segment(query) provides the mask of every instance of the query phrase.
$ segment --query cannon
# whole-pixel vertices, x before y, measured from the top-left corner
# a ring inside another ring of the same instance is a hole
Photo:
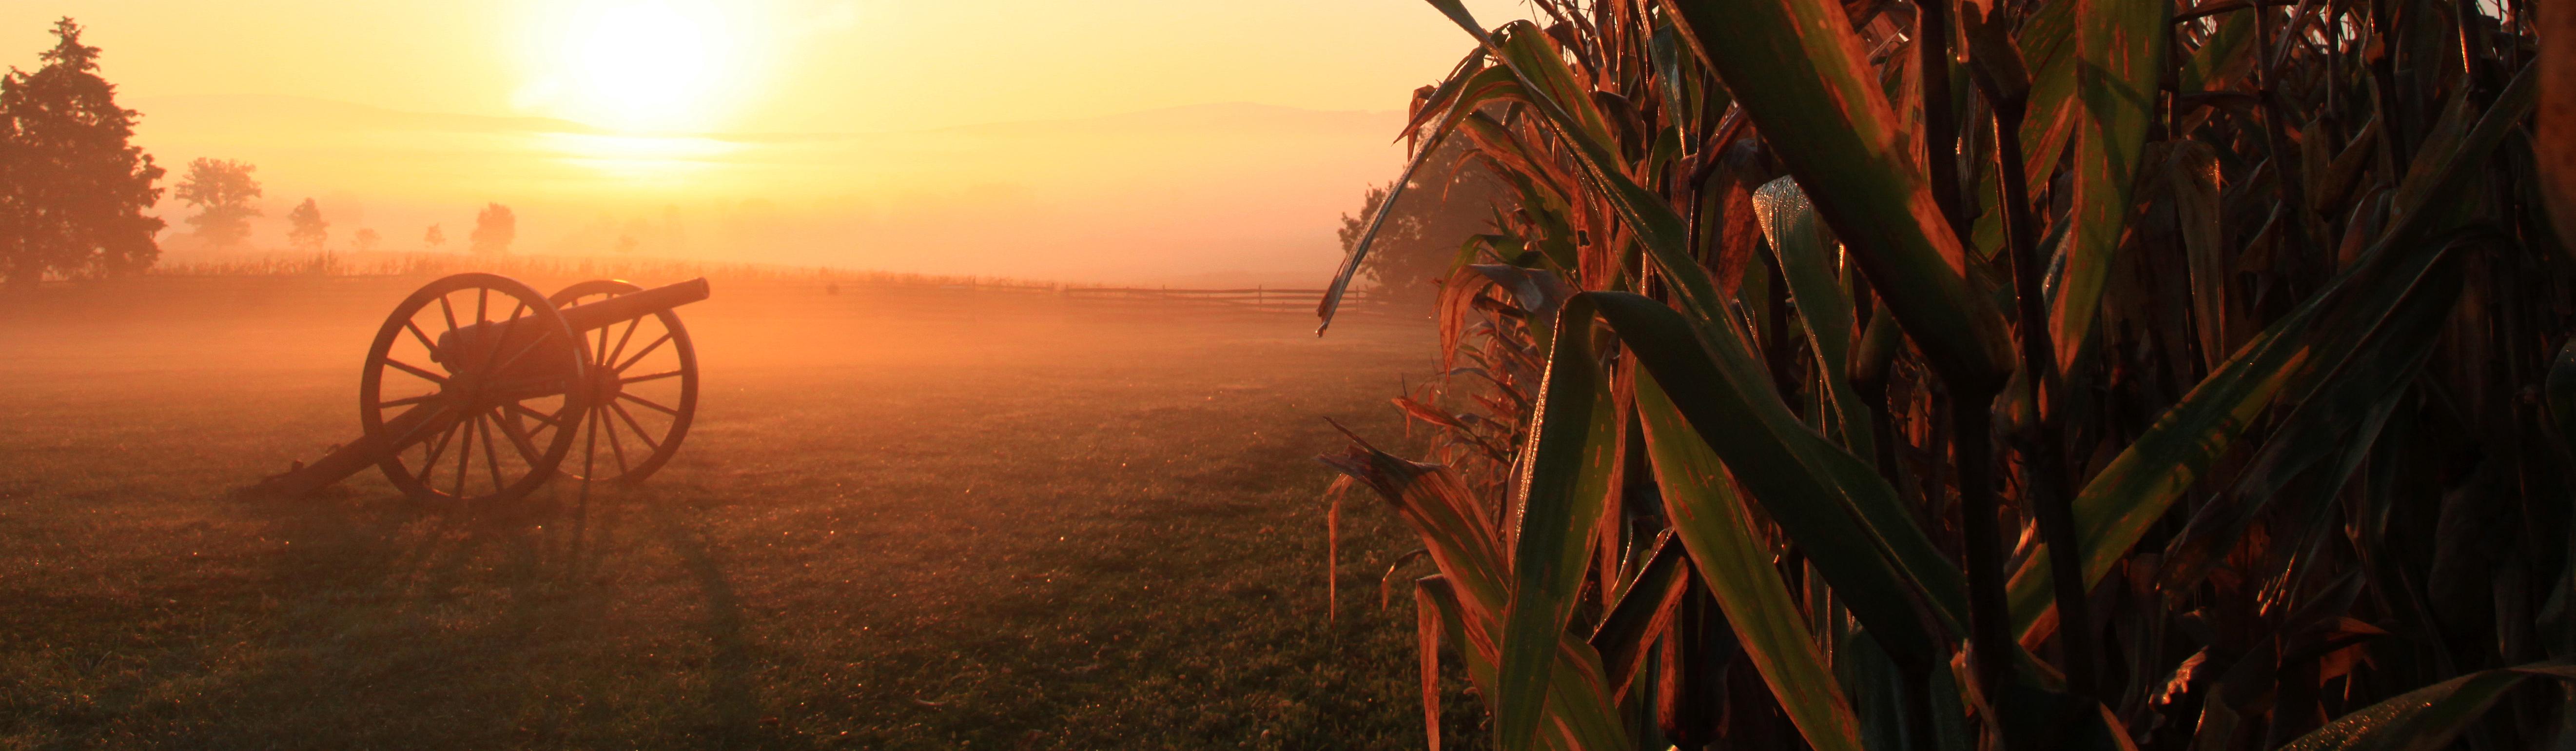
[[[649,289],[619,280],[580,281],[548,297],[516,279],[488,273],[462,273],[435,280],[401,302],[378,330],[367,353],[359,385],[360,436],[313,462],[265,479],[253,490],[282,495],[307,495],[374,465],[396,487],[415,500],[475,505],[520,500],[559,473],[589,482],[636,483],[664,467],[683,441],[694,416],[699,375],[694,345],[674,309],[710,296],[705,278]]]

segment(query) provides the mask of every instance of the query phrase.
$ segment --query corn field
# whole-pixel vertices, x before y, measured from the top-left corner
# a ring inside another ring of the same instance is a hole
[[[2517,0],[1533,0],[1532,20],[1485,27],[1456,0],[1431,0],[1473,43],[1451,75],[1414,93],[1408,175],[1447,141],[1512,185],[1513,201],[1463,250],[1439,302],[1443,377],[1395,401],[1438,437],[1425,457],[1401,458],[1360,443],[1325,461],[1384,499],[1416,532],[1434,572],[1415,580],[1426,719],[1438,749],[1442,661],[1464,667],[1499,749],[2510,749],[2576,746],[2576,557],[2572,559],[2576,354],[2567,344],[2576,258],[2553,232],[2545,189],[2574,144],[2533,113],[2566,95],[2540,78],[2542,13],[2576,14]],[[1363,239],[1333,289],[1344,286],[1368,249]]]

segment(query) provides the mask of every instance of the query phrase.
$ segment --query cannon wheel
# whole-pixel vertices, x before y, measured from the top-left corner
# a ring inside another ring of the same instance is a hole
[[[392,448],[377,463],[389,481],[412,498],[425,503],[454,503],[471,507],[523,498],[549,479],[572,448],[577,430],[569,430],[590,408],[586,389],[564,388],[548,394],[495,393],[483,375],[494,371],[542,369],[569,375],[566,386],[585,380],[589,358],[585,342],[545,297],[522,282],[489,273],[464,273],[437,279],[405,299],[388,318],[371,344],[362,375],[359,412],[367,440]],[[537,332],[536,337],[479,352],[442,353],[440,347],[463,329],[498,321]]]
[[[663,310],[584,333],[589,340],[593,408],[581,425],[581,445],[565,472],[574,477],[621,483],[638,483],[665,465],[678,449],[693,420],[697,397],[699,372],[692,340],[675,311]],[[561,309],[642,290],[626,281],[604,279],[577,283],[555,293],[549,300]]]

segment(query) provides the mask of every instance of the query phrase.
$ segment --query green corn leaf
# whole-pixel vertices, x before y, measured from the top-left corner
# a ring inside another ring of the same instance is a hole
[[[2254,62],[2252,51],[2256,29],[2255,13],[2227,13],[2214,20],[2216,27],[2200,46],[2194,49],[2191,56],[2178,72],[2178,90],[2183,93],[2201,93],[2217,88],[2249,72]]]
[[[1694,385],[1668,394],[1683,418],[1707,442],[1772,520],[1794,539],[1859,620],[1899,661],[1927,659],[1930,637],[1912,603],[1924,602],[1936,617],[1953,624],[1964,620],[1964,590],[1958,572],[1937,554],[1919,529],[1899,517],[1887,524],[1856,509],[1850,488],[1887,487],[1866,464],[1793,418],[1770,389],[1766,375],[1723,363],[1700,347],[1683,315],[1656,301],[1630,293],[1590,291],[1566,303],[1566,317],[1599,312],[1656,382]],[[1890,490],[1883,498],[1866,491],[1860,495],[1901,515]]]
[[[1770,545],[1754,534],[1747,508],[1715,451],[1695,432],[1650,373],[1637,375],[1637,407],[1657,480],[1677,537],[1691,552],[1689,558],[1718,601],[1747,656],[1809,745],[1821,751],[1862,749],[1854,712],[1839,691],[1820,645],[1807,633],[1798,607],[1770,560]]]
[[[2563,662],[2546,662],[2510,668],[2481,671],[2402,694],[2344,716],[2284,746],[2281,751],[2434,751],[2449,747],[2449,743],[2512,689],[2531,677],[2545,677],[2576,682],[2576,667]]]
[[[2174,142],[2165,170],[2181,230],[2191,291],[2195,331],[2208,368],[2215,370],[2228,353],[2226,343],[2228,277],[2233,273],[2228,264],[2219,170],[2215,149],[2202,142],[2186,140]]]
[[[1761,468],[1762,480],[1745,482],[1776,518],[1798,518],[1801,523],[1784,523],[1803,545],[1868,551],[1821,566],[1833,585],[1870,593],[1850,592],[1856,614],[1899,660],[1926,658],[1929,641],[1910,603],[1929,601],[1936,615],[1954,627],[1965,618],[1963,580],[1898,503],[1894,493],[1870,465],[1799,422],[1783,403],[1704,270],[1686,252],[1687,233],[1669,205],[1628,178],[1608,145],[1587,136],[1577,119],[1541,96],[1530,101],[1575,153],[1585,177],[1625,219],[1656,268],[1663,271],[1687,317],[1650,300],[1607,297],[1604,312],[1616,328],[1632,310],[1657,325],[1676,324],[1655,334],[1680,336],[1647,364],[1687,362],[1693,377],[1669,382],[1710,384],[1715,371],[1727,374],[1725,403],[1691,419],[1723,456]],[[1516,22],[1495,35],[1464,24],[1522,79],[1528,92],[1545,89],[1527,81],[1557,76],[1528,70],[1562,70],[1565,60],[1551,49],[1507,42],[1510,38],[1544,33],[1524,22]],[[1622,338],[1634,349],[1636,340],[1622,327]],[[1454,0],[1434,0],[1446,10]],[[1735,416],[1759,419],[1729,422]]]
[[[2074,2],[2042,3],[2023,24],[2015,42],[2032,77],[2027,110],[2020,132],[2024,149],[2027,180],[2034,185],[2043,185],[2047,176],[2054,171],[2074,128],[2079,99],[2075,94],[2078,78],[2076,14],[2081,4]]]
[[[1497,530],[1480,515],[1471,490],[1446,468],[1405,460],[1364,445],[1356,445],[1342,455],[1320,458],[1328,465],[1366,485],[1388,501],[1418,534],[1441,572],[1442,592],[1455,604],[1456,633],[1449,637],[1467,657],[1470,675],[1488,698],[1499,693],[1499,650],[1512,576]],[[1631,748],[1611,697],[1598,654],[1581,639],[1560,631],[1547,680],[1540,735],[1531,742],[1566,751]]]
[[[2546,405],[2550,416],[2563,437],[2576,440],[2576,338],[2571,338],[2556,355],[2545,382]]]
[[[1587,642],[1602,656],[1609,684],[1615,692],[1624,691],[1657,638],[1669,624],[1675,606],[1690,586],[1686,568],[1691,563],[1683,545],[1668,534],[1656,538],[1635,576],[1624,582],[1617,597]]]
[[[2252,421],[2282,393],[2300,400],[2374,334],[2454,244],[2429,241],[2463,221],[2463,184],[2479,174],[2488,154],[2532,112],[2536,78],[2528,69],[2513,80],[2472,128],[2466,106],[2455,106],[2435,132],[2455,134],[2429,139],[2398,193],[2401,214],[2388,231],[2339,277],[2259,335],[2157,419],[2154,424],[2087,484],[2075,500],[2075,517],[2087,557],[2083,568],[2088,585],[2098,581],[2218,458],[2233,448]],[[2011,578],[2008,594],[2016,627],[2027,634],[2051,608],[2046,551],[2028,557]]]
[[[1899,135],[1904,129],[1881,92],[1841,6],[1822,0],[1660,0],[1694,50],[1721,79],[1873,283],[1873,287],[1952,388],[1976,392],[1998,388],[2013,365],[2001,310],[1970,287],[1965,250],[1934,202],[1928,186],[1913,166]]]
[[[2025,177],[2029,185],[2046,185],[2074,131],[2078,100],[2075,94],[2077,75],[2075,24],[2076,2],[2044,2],[2025,20],[2014,40],[2030,76],[2027,111],[2019,132],[2025,155]],[[1989,257],[2003,245],[2003,218],[1999,201],[1985,201],[1985,210],[1972,222],[1973,241],[1981,256]],[[2000,180],[1992,169],[1978,173],[1977,196],[1998,196]]]
[[[2155,103],[2169,31],[2171,3],[2166,0],[2090,0],[2082,4],[2088,12],[2078,31],[2079,71],[2077,93],[2084,105],[2077,118],[2078,139],[2073,160],[2073,194],[2067,221],[2071,226],[2050,324],[2061,372],[2088,358],[2095,344],[2094,327],[2114,255],[2126,231],[2132,196]]]
[[[1851,300],[1845,294],[1837,272],[1837,248],[1794,179],[1781,177],[1756,191],[1755,202],[1764,234],[1787,283],[1820,367],[1819,373],[1832,408],[1831,430],[1855,456],[1875,456],[1869,410],[1847,379],[1849,352],[1857,326]]]
[[[1505,748],[1527,748],[1535,742],[1557,649],[1590,563],[1590,555],[1620,461],[1618,416],[1595,361],[1591,317],[1559,316],[1541,387],[1541,397],[1532,417],[1532,439],[1516,463],[1522,473],[1514,523],[1513,583],[1501,649],[1495,711],[1497,734]]]
[[[2408,296],[2388,318],[2387,329],[2369,341],[2315,396],[2302,403],[2266,441],[2261,452],[2227,496],[2202,505],[2186,527],[2168,547],[2162,590],[2175,593],[2190,591],[2241,540],[2250,522],[2278,503],[2318,503],[2343,488],[2373,444],[2389,412],[2419,374],[2460,295],[2460,262],[2438,264],[2435,276],[2423,282],[2424,291]],[[2294,491],[2291,481],[2320,466],[2324,479]],[[2274,529],[2274,536],[2287,536],[2292,530]]]

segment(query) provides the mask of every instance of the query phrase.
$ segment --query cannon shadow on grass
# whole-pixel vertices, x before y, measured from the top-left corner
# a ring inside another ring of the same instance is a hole
[[[661,503],[648,490],[594,494],[585,545],[571,535],[570,505],[548,512],[472,516],[428,510],[385,493],[342,491],[318,498],[253,500],[241,510],[265,522],[269,537],[286,543],[262,573],[263,622],[251,624],[253,664],[227,667],[221,657],[206,660],[202,700],[130,706],[124,710],[165,715],[169,747],[224,748],[277,745],[388,748],[585,744],[623,739],[654,745],[739,746],[753,739],[759,720],[743,611],[695,508]],[[696,618],[651,614],[639,625],[618,608],[618,577],[644,575],[633,560],[647,555],[674,559]],[[689,653],[683,675],[630,663],[637,649],[657,658],[663,649]]]

